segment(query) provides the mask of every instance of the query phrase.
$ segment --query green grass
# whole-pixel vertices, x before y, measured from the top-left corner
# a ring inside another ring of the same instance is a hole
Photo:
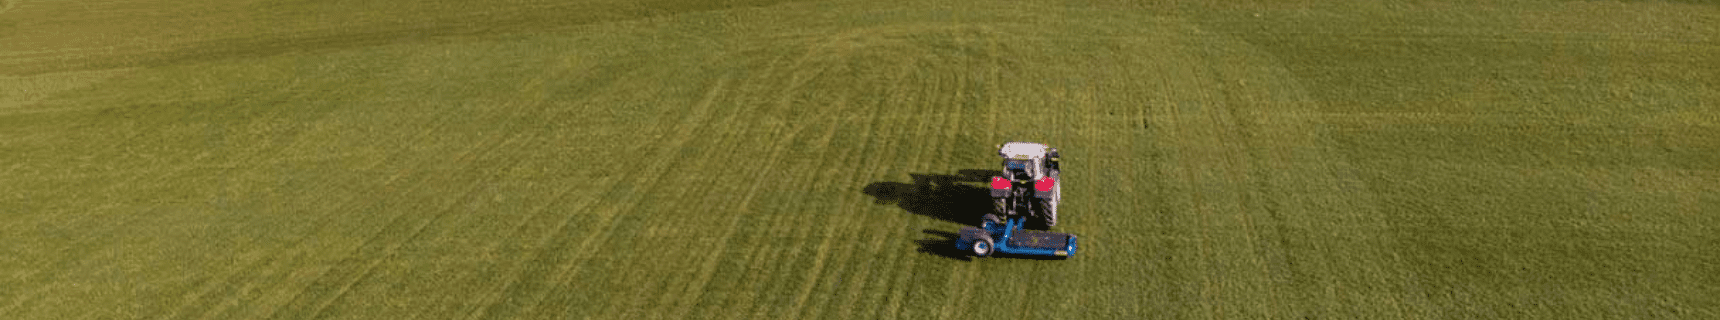
[[[1719,242],[1720,152],[1720,6],[1684,2],[1514,1],[1242,2],[1218,5],[1111,1],[545,1],[364,3],[301,1],[60,2],[8,0],[0,11],[0,312],[21,319],[720,318],[724,319],[1257,318],[1720,318]],[[994,145],[1009,139],[1047,142],[1064,150],[1068,181],[1061,230],[1080,234],[1083,250],[1072,260],[958,259],[939,249],[975,210],[956,178],[962,170],[996,169]]]

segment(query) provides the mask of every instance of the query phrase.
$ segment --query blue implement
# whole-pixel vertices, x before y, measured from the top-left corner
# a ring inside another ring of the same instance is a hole
[[[1072,257],[1077,251],[1077,237],[1073,234],[1028,230],[1022,229],[1026,219],[1017,215],[1000,224],[994,216],[988,216],[980,228],[966,227],[960,230],[956,245],[960,249],[982,257],[999,254],[1035,256]]]

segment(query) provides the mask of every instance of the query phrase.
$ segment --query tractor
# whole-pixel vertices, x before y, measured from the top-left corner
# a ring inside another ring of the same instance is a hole
[[[990,195],[994,201],[996,213],[1000,214],[1009,219],[1017,217],[1031,217],[1045,227],[1055,226],[1057,222],[1057,209],[1060,198],[1061,181],[1060,174],[1060,161],[1058,150],[1039,143],[1023,142],[1009,142],[999,146],[999,155],[1003,157],[1003,170],[1001,176],[992,177],[990,183]]]

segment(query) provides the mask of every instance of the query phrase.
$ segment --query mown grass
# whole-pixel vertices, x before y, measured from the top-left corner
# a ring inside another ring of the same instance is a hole
[[[1272,25],[1297,25],[1287,31],[1248,30],[1244,23],[1217,22],[1280,58],[1321,101],[1334,139],[1378,198],[1400,243],[1396,253],[1427,271],[1417,281],[1434,305],[1451,306],[1445,314],[1466,317],[1686,317],[1712,313],[1712,300],[1702,297],[1715,261],[1699,252],[1717,239],[1700,231],[1714,227],[1715,181],[1713,162],[1700,160],[1720,145],[1715,134],[1716,66],[1711,6],[1598,2],[1477,6],[1487,10],[1452,10],[1450,5],[1395,5],[1391,11],[1349,12],[1316,9],[1261,17]],[[1355,21],[1403,21],[1397,24],[1367,24],[1370,31],[1351,34],[1308,32],[1362,24]]]
[[[816,2],[553,2],[352,4],[320,2],[22,2],[0,15],[0,126],[0,288],[0,313],[23,318],[1311,318],[1713,318],[1720,263],[1702,249],[1716,245],[1717,177],[1710,155],[1720,148],[1714,109],[1720,90],[1715,6],[1672,2],[1242,2],[1219,5],[1117,2],[820,1]],[[1046,141],[1065,150],[1069,175],[1063,230],[1082,235],[1083,254],[1071,260],[961,259],[940,248],[971,211],[961,171],[995,167],[992,145],[1010,139]]]

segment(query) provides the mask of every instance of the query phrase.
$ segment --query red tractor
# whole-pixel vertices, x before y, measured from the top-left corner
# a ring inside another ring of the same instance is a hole
[[[1047,227],[1055,226],[1057,222],[1057,207],[1060,200],[1061,179],[1058,151],[1043,144],[1026,142],[1009,142],[999,146],[999,154],[1004,158],[1002,175],[993,177],[990,183],[991,195],[996,205],[996,211],[1009,219],[1020,216],[1033,218]]]

